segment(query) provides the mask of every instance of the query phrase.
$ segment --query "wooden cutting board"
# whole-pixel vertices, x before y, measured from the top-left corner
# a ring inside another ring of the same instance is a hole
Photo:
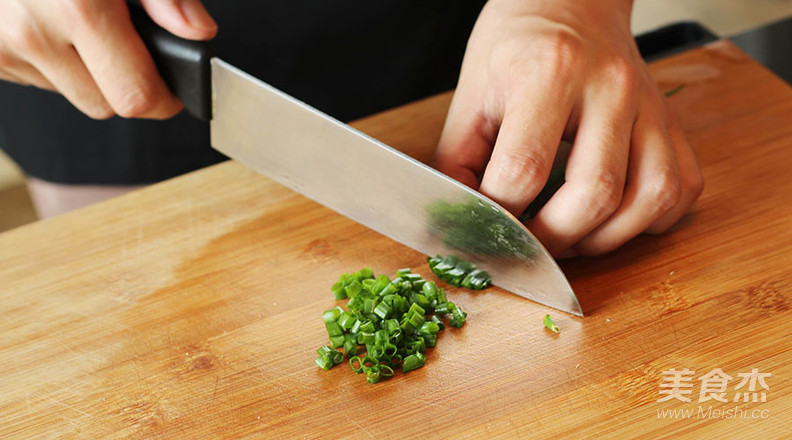
[[[671,99],[700,158],[708,187],[690,215],[668,235],[639,238],[609,256],[562,263],[587,315],[583,318],[568,316],[494,288],[478,293],[451,288],[448,295],[470,313],[465,327],[443,331],[424,368],[371,386],[344,366],[325,372],[314,366],[315,349],[327,341],[320,313],[336,305],[329,288],[341,273],[368,266],[385,275],[407,266],[429,277],[424,256],[365,228],[235,163],[223,163],[78,212],[0,234],[0,438],[59,438],[439,438],[784,438],[792,427],[792,256],[792,89],[725,41],[653,64],[652,71],[662,90],[688,85]],[[420,158],[427,158],[436,143],[450,96],[444,95],[363,120],[357,127]],[[659,392],[670,369],[694,371],[689,403]],[[712,399],[700,403],[701,377],[717,369],[729,376],[721,403]],[[733,402],[741,378],[755,369],[753,391],[765,393],[765,402]],[[558,336],[544,330],[541,318],[549,311],[563,330]]]

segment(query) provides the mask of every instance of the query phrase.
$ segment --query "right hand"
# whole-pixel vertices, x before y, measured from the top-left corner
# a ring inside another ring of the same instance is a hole
[[[116,114],[123,117],[162,119],[169,118],[181,110],[182,104],[169,90],[159,74],[152,59],[130,20],[126,0],[0,0],[0,79],[54,91],[62,94],[77,108],[90,117],[103,120]],[[209,40],[217,33],[217,26],[199,0],[142,0],[141,3],[154,22],[179,37],[195,40]]]

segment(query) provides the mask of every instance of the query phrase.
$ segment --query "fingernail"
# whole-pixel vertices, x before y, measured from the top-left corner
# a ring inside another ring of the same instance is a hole
[[[181,2],[181,10],[190,25],[201,30],[214,31],[218,28],[216,23],[203,6],[199,0],[185,0]]]

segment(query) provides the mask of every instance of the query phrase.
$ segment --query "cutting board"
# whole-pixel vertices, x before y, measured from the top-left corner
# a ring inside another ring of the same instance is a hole
[[[757,438],[784,438],[792,428],[792,353],[792,256],[792,89],[730,44],[719,42],[651,65],[651,71],[663,91],[684,83],[687,88],[670,98],[699,157],[708,187],[689,215],[667,235],[640,237],[609,256],[562,262],[587,316],[582,318],[566,315],[494,288],[479,293],[448,287],[448,297],[470,313],[463,329],[444,329],[424,368],[371,386],[344,365],[325,372],[315,366],[315,349],[327,341],[321,313],[337,304],[329,289],[340,274],[366,267],[387,275],[407,266],[431,279],[424,256],[359,225],[231,161],[192,173],[108,202],[0,234],[0,438],[331,438]],[[431,156],[451,96],[447,94],[362,120],[355,126],[423,160]],[[753,372],[767,384],[764,402],[732,402],[741,376]],[[702,377],[718,369],[730,378],[723,400],[699,401]],[[664,393],[672,370],[692,369],[690,403]],[[554,335],[541,327],[544,314],[550,313],[562,329]],[[751,418],[724,415],[739,409]]]

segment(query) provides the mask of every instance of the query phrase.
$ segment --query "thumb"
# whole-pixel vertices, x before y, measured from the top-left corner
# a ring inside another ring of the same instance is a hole
[[[193,40],[207,40],[213,38],[217,32],[217,25],[199,0],[141,0],[140,2],[153,21],[176,36]]]

